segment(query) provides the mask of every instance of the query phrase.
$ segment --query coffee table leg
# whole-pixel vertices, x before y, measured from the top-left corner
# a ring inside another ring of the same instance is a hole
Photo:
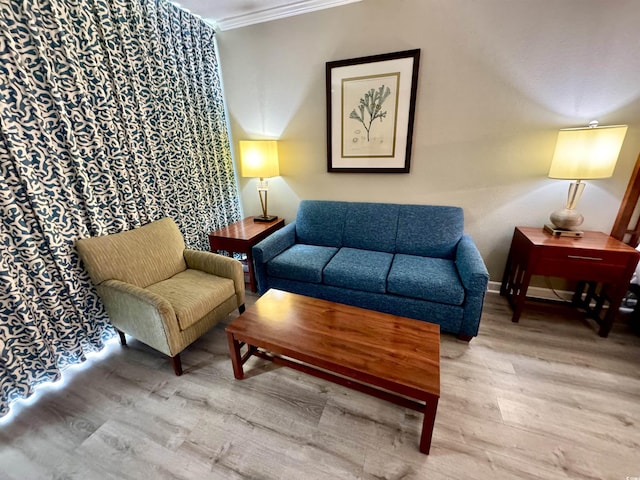
[[[230,355],[233,368],[234,376],[237,379],[242,379],[244,375],[243,370],[241,357],[240,350],[240,344],[234,337],[232,333],[227,332],[227,336],[229,348]]]
[[[434,397],[431,399],[427,400],[425,406],[423,424],[419,448],[422,453],[429,454],[432,436],[435,420],[439,397]]]

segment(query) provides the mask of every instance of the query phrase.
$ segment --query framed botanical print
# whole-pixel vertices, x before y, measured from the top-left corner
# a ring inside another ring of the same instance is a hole
[[[420,49],[328,62],[326,64],[327,131],[328,172],[409,173],[420,51]]]

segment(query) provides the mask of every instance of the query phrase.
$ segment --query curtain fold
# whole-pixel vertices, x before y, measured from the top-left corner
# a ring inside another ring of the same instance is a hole
[[[38,383],[58,379],[65,366],[83,361],[87,352],[101,349],[104,341],[114,335],[105,311],[77,257],[74,245],[78,238],[128,230],[169,215],[180,227],[190,248],[208,250],[207,233],[241,218],[213,30],[199,19],[163,0],[15,0],[0,3],[0,416],[7,414],[11,400],[29,396]]]

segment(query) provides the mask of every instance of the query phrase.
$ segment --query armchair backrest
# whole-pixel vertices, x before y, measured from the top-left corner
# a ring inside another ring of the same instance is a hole
[[[138,228],[114,234],[82,239],[75,242],[78,252],[94,284],[98,285],[106,280],[115,279],[144,288],[150,285],[169,278],[186,269],[184,254],[185,245],[183,237],[175,222],[170,218],[164,218]]]

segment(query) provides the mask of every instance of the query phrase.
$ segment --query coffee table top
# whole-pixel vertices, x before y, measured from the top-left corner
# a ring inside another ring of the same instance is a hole
[[[234,335],[236,339],[281,355],[287,356],[354,379],[419,399],[440,394],[440,327],[434,324],[271,289],[260,298],[241,315],[230,323],[226,330]]]

